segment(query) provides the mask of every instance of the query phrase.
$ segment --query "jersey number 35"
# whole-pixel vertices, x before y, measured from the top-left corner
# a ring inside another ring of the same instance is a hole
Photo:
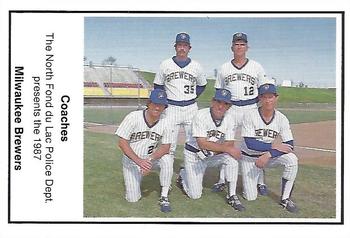
[[[195,90],[194,87],[194,85],[184,85],[184,93],[187,94],[193,94]]]

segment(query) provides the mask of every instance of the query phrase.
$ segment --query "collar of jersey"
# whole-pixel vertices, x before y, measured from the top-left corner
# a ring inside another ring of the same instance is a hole
[[[223,120],[223,118],[220,120],[218,120],[214,119],[213,115],[212,114],[212,110],[210,107],[210,114],[213,121],[217,128],[218,127],[221,125],[221,124]]]
[[[160,120],[157,121],[152,125],[149,124],[146,119],[146,110],[147,110],[146,108],[143,112],[143,117],[146,124],[149,128],[151,128],[155,126],[159,121]]]
[[[239,67],[233,63],[233,60],[231,60],[231,63],[233,66],[234,67],[239,70],[240,70],[246,66],[248,64],[249,60],[248,58],[247,58],[245,63],[240,67]]]
[[[176,56],[173,56],[172,58],[175,64],[179,66],[181,68],[183,68],[187,66],[191,61],[191,60],[192,59],[188,58],[184,61],[182,61],[176,60]]]
[[[270,121],[267,122],[267,120],[266,122],[261,113],[261,107],[259,107],[258,110],[260,116],[263,121],[266,125],[269,125],[273,120],[275,116],[275,111],[274,109],[273,115]]]

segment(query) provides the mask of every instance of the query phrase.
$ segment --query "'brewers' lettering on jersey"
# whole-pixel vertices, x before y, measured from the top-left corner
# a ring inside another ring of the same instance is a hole
[[[156,75],[154,80],[154,84],[163,85],[169,99],[175,101],[184,101],[196,99],[197,96],[196,91],[196,86],[203,86],[207,84],[206,78],[202,68],[199,63],[192,59],[185,67],[181,67],[175,63],[173,57],[165,60],[161,63],[160,68]]]
[[[231,99],[234,101],[241,100],[247,100],[256,98],[258,95],[258,87],[262,84],[268,81],[267,77],[263,68],[259,63],[253,60],[246,59],[248,60],[243,66],[239,68],[230,61],[223,64],[220,69],[215,85],[216,89],[223,88],[228,89],[232,95]]]
[[[192,131],[193,129],[192,137],[188,143],[195,148],[199,148],[197,143],[196,138],[200,137],[205,138],[209,141],[220,143],[227,141],[234,140],[236,123],[236,119],[233,114],[226,114],[220,124],[216,123],[213,119],[210,112],[210,108],[205,108],[198,111],[193,120],[192,125]]]
[[[207,131],[207,138],[210,140],[212,137],[218,140],[223,141],[224,141],[225,137],[225,133],[222,132],[218,130],[211,130]]]
[[[170,125],[169,127],[169,121],[165,118],[161,118],[155,125],[149,126],[146,122],[145,115],[145,111],[135,111],[128,114],[124,119],[118,128],[116,132],[117,135],[129,141],[130,146],[135,153],[141,158],[147,157],[150,153],[150,149],[156,148],[158,144],[169,144],[173,143],[174,139],[174,132]],[[144,120],[140,120],[141,117]]]
[[[237,81],[244,81],[250,83],[252,85],[258,84],[257,83],[257,79],[253,77],[250,75],[242,73],[233,73],[235,74],[226,75],[224,79],[225,85],[227,85],[232,82]]]
[[[144,139],[148,139],[156,141],[159,141],[161,139],[161,135],[157,134],[156,132],[144,131],[142,132],[135,132],[131,134],[130,138],[130,142],[133,142]]]
[[[183,79],[187,80],[191,82],[191,84],[196,84],[197,78],[191,74],[183,71],[179,71],[177,72],[172,72],[169,74],[165,76],[165,78],[166,82],[170,82],[171,80],[178,79]]]
[[[269,129],[256,129],[255,132],[256,137],[268,137],[273,139],[277,138],[277,137],[279,133],[276,131]]]
[[[275,109],[274,115],[271,120],[272,121],[267,122],[263,119],[259,112],[259,108],[253,109],[247,112],[244,116],[242,128],[242,137],[249,137],[254,138],[265,143],[273,143],[276,138],[280,136],[283,141],[287,141],[294,140],[290,129],[290,125],[288,119],[282,113]],[[241,150],[251,155],[260,155],[262,151],[257,151],[249,149],[243,139],[241,146]]]

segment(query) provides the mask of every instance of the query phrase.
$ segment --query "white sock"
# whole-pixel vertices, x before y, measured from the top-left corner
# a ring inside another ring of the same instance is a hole
[[[284,190],[281,192],[283,192],[282,196],[282,200],[289,198],[290,198],[290,195],[293,187],[294,181],[286,180],[285,179]]]
[[[236,195],[236,183],[230,182],[228,182],[228,191],[229,197],[234,196],[232,195]]]
[[[218,183],[225,183],[225,170],[224,166],[221,166],[219,175],[219,179]]]
[[[264,185],[265,184],[264,181],[264,170],[261,170],[258,177],[258,184]]]
[[[164,197],[168,197],[169,188],[171,187],[167,186],[163,186],[161,190],[161,196]]]

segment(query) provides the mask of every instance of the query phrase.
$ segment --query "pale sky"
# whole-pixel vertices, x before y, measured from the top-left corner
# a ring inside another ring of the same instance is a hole
[[[264,68],[268,76],[276,78],[278,84],[285,80],[290,80],[296,83],[301,81],[310,86],[325,87],[335,87],[336,83],[335,73],[336,61],[336,19],[331,17],[280,17],[220,17],[209,15],[207,17],[194,15],[184,17],[180,14],[174,17],[167,17],[148,14],[143,17],[136,17],[131,15],[126,17],[85,17],[85,55],[88,61],[100,63],[109,56],[116,58],[118,65],[131,65],[142,70],[157,72],[161,61],[174,55],[175,53],[173,46],[176,34],[183,31],[190,34],[192,48],[189,56],[200,63],[208,76],[213,76],[215,69],[233,57],[230,49],[233,32],[245,32],[248,36],[249,46],[248,57],[260,63]]]

